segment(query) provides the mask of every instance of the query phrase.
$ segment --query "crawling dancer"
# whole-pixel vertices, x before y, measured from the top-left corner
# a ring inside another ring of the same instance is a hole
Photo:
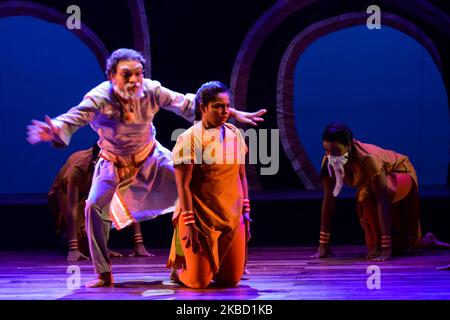
[[[326,154],[324,158],[321,173],[324,191],[324,196],[322,204],[322,212],[320,238],[320,246],[314,258],[321,258],[333,255],[329,246],[331,217],[335,204],[335,199],[340,192],[344,184],[357,188],[357,209],[360,222],[365,234],[366,242],[369,251],[367,257],[370,259],[383,261],[391,257],[393,253],[407,252],[420,248],[450,248],[448,244],[438,241],[434,235],[429,232],[423,239],[421,232],[418,187],[418,179],[414,168],[407,156],[356,140],[348,127],[340,123],[331,123],[326,128],[323,134],[323,145]]]

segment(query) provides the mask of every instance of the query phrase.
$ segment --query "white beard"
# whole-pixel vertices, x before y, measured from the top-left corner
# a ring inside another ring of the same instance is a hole
[[[331,178],[332,175],[331,168],[332,166],[335,174],[336,182],[333,192],[333,197],[337,197],[342,189],[345,175],[344,166],[348,161],[348,152],[341,156],[335,156],[327,155],[328,161],[328,170]]]
[[[113,83],[113,88],[116,93],[121,97],[126,100],[132,99],[133,100],[139,99],[143,97],[143,89],[141,84],[139,83],[134,84],[130,83],[127,83],[124,88],[125,89],[120,89],[114,84]],[[134,87],[138,87],[138,90],[135,92],[131,90]]]

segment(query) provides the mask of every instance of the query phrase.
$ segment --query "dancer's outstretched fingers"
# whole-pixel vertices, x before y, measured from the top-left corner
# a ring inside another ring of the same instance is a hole
[[[57,133],[59,130],[52,122],[51,118],[47,115],[46,114],[44,118],[46,123],[54,133]]]

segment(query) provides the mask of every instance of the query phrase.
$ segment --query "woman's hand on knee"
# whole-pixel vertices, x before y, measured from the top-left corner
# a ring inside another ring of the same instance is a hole
[[[207,238],[209,237],[194,224],[190,224],[185,227],[185,232],[182,238],[182,240],[186,241],[185,246],[186,249],[192,247],[192,251],[195,253],[201,253],[202,251],[202,247],[200,239],[200,236]]]

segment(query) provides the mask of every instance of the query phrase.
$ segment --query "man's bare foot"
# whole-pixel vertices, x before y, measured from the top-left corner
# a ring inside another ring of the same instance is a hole
[[[441,267],[437,267],[437,270],[441,271],[445,271],[450,270],[450,263],[449,265]]]
[[[378,246],[374,246],[374,248],[368,252],[367,256],[365,257],[368,259],[372,259],[377,257],[380,256],[381,252],[381,248]]]
[[[381,249],[381,252],[379,256],[372,258],[373,261],[385,261],[389,259],[392,255],[392,247],[385,247]]]
[[[86,287],[89,288],[106,287],[113,286],[113,277],[111,272],[106,272],[108,273],[102,273],[98,275],[98,279],[90,281],[85,284]]]
[[[113,258],[122,257],[123,257],[123,253],[122,255],[121,253],[110,250],[109,251],[109,257]]]
[[[328,245],[326,246],[321,246],[323,245],[319,246],[317,253],[312,256],[311,257],[311,258],[316,259],[320,258],[333,257],[336,255],[333,253]]]
[[[69,250],[67,258],[67,261],[72,262],[80,260],[90,260],[90,258],[81,253],[78,249],[74,249],[76,250]]]
[[[131,255],[130,253],[130,257],[151,257],[155,256],[155,255],[147,251],[144,245],[143,244],[142,244],[135,245],[134,250],[134,251]]]

